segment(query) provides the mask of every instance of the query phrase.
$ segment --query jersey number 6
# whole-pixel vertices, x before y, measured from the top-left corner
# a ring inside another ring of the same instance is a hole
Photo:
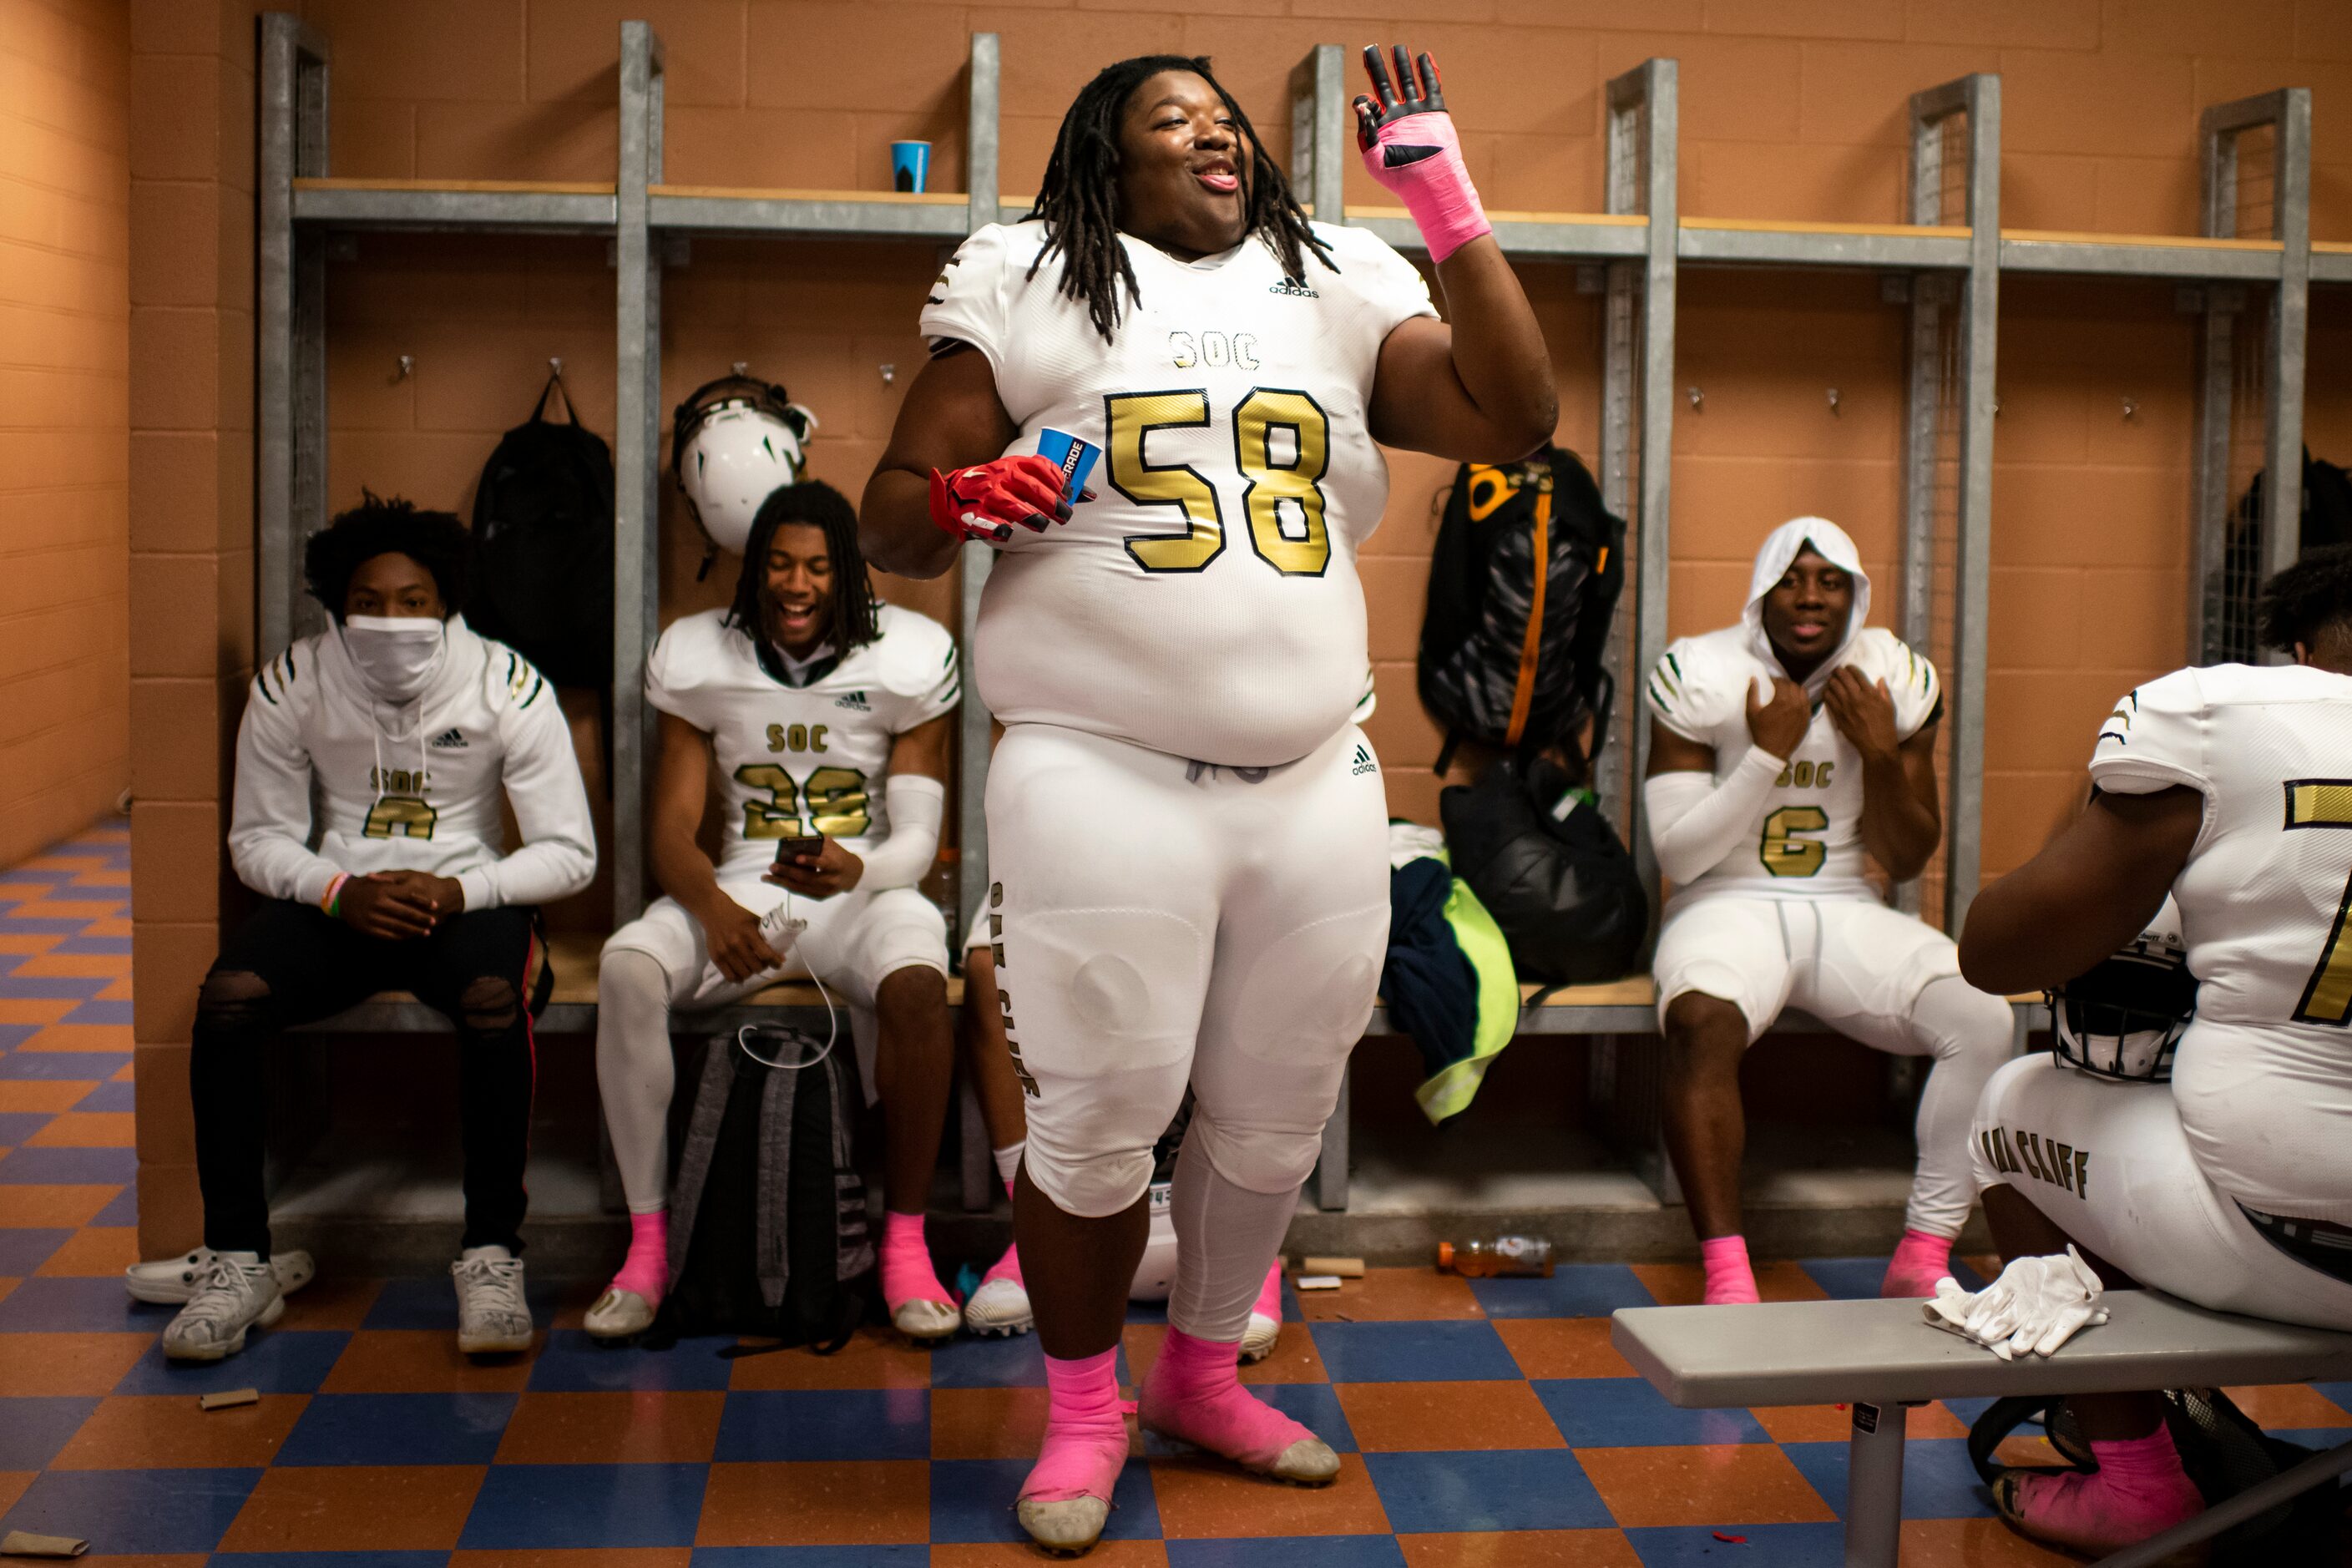
[[[1328,419],[1311,396],[1301,391],[1256,387],[1236,405],[1232,415],[1236,469],[1245,480],[1243,500],[1253,551],[1284,575],[1321,576],[1330,557],[1324,494],[1318,486],[1329,462]],[[1105,398],[1109,480],[1127,499],[1139,504],[1176,506],[1188,522],[1182,533],[1132,535],[1124,542],[1129,555],[1148,573],[1201,572],[1224,550],[1225,538],[1217,487],[1190,464],[1153,465],[1144,450],[1152,429],[1207,427],[1212,418],[1205,389],[1109,395]],[[1278,429],[1289,432],[1290,461],[1276,461],[1274,438]],[[1283,502],[1294,505],[1301,536],[1284,532]]]
[[[1819,805],[1792,805],[1776,809],[1766,817],[1759,845],[1759,860],[1773,877],[1805,878],[1817,874],[1826,859],[1826,846],[1819,839],[1793,837],[1800,833],[1820,832],[1828,826],[1828,816]]]

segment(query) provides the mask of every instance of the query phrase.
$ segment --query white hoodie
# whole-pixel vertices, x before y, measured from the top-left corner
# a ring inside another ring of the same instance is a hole
[[[230,851],[239,879],[264,896],[317,904],[337,873],[412,869],[458,880],[468,910],[546,902],[584,889],[593,878],[597,857],[588,802],[568,728],[552,689],[526,660],[501,643],[481,637],[453,616],[438,666],[419,699],[404,704],[383,703],[363,683],[335,628],[303,640],[266,665],[254,679],[239,733]],[[500,788],[510,801],[524,843],[510,855],[503,853]],[[313,780],[324,821],[313,822]]]

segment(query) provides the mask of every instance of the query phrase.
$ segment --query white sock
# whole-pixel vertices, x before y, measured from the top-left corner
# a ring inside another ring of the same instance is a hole
[[[1025,1138],[992,1151],[992,1157],[1000,1179],[1009,1191],[1014,1183],[1025,1145]]]
[[[1236,1186],[1216,1173],[1203,1152],[1200,1109],[1196,1103],[1194,1121],[1185,1140],[1174,1176],[1171,1210],[1179,1242],[1177,1275],[1169,1305],[1170,1324],[1196,1338],[1221,1343],[1238,1342],[1296,1209],[1299,1188],[1270,1195]]]
[[[596,1058],[601,1100],[625,1194],[634,1214],[657,1210],[667,1204],[668,1112],[676,1079],[669,1037],[668,979],[658,963],[647,954],[623,948],[603,957],[599,972]]]

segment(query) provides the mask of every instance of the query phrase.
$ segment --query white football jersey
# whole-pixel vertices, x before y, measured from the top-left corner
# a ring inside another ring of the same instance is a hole
[[[955,644],[944,626],[915,612],[884,603],[877,606],[879,637],[840,658],[814,665],[804,685],[788,686],[763,668],[749,635],[723,624],[727,611],[716,609],[684,617],[665,629],[646,662],[646,690],[650,703],[710,734],[727,813],[727,836],[719,870],[722,879],[753,879],[775,858],[775,840],[815,834],[840,839],[855,852],[888,835],[883,786],[895,738],[954,708],[961,698],[961,677]]]
[[[317,904],[336,874],[413,869],[458,880],[467,909],[541,903],[581,890],[593,879],[596,858],[592,818],[570,731],[552,687],[514,649],[470,631],[461,616],[447,620],[441,660],[418,701],[398,706],[379,701],[364,686],[335,628],[301,640],[266,664],[252,681],[238,738],[234,813],[228,842],[240,879],[268,897]],[[504,855],[500,794],[512,805],[525,844]]]
[[[982,694],[1000,720],[1073,727],[1193,760],[1226,765],[1275,765],[1306,756],[1346,723],[1365,690],[1366,614],[1354,556],[1385,507],[1389,476],[1366,417],[1379,353],[1390,331],[1409,317],[1436,314],[1422,276],[1383,242],[1360,229],[1316,225],[1339,269],[1307,255],[1302,279],[1286,279],[1274,252],[1255,237],[1230,251],[1186,264],[1140,240],[1123,238],[1141,300],[1126,298],[1114,342],[1105,342],[1081,303],[1061,293],[1059,255],[1028,275],[1045,240],[1041,221],[979,229],[947,265],[919,322],[933,345],[961,340],[987,355],[1001,399],[1021,431],[1007,452],[1034,453],[1047,428],[1093,443],[1103,454],[1087,482],[1098,497],[1040,534],[1016,528],[988,578],[974,641]]]
[[[1675,896],[1675,902],[1727,890],[1751,897],[1789,898],[1872,896],[1860,831],[1864,793],[1860,754],[1838,730],[1825,704],[1816,704],[1804,739],[1792,752],[1758,816],[1749,847],[1740,847]],[[1673,642],[1651,674],[1644,693],[1654,720],[1682,737],[1713,748],[1717,783],[1730,776],[1752,744],[1746,708],[1748,693],[1770,671],[1748,648],[1747,629],[1737,626]],[[1906,741],[1941,714],[1940,682],[1931,663],[1886,629],[1865,626],[1835,662],[1885,683],[1892,699],[1897,736]]]
[[[2202,826],[2174,889],[2190,971],[2199,980],[2195,1021],[2179,1047],[2172,1087],[2199,1164],[2225,1192],[2267,1212],[2352,1221],[2352,678],[2309,667],[2222,666],[2179,670],[2129,692],[2103,723],[2089,768],[2101,791],[2137,795],[2182,784],[2204,795]],[[2309,1205],[2315,1195],[2336,1198],[2336,1212],[2321,1214]]]

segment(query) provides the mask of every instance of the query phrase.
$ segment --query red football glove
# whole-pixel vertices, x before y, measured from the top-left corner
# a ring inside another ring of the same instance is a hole
[[[998,543],[1009,539],[1014,522],[1042,533],[1051,521],[1067,521],[1072,510],[1062,490],[1065,478],[1060,467],[1039,454],[1007,456],[987,463],[930,475],[929,510],[936,526],[961,538]]]

